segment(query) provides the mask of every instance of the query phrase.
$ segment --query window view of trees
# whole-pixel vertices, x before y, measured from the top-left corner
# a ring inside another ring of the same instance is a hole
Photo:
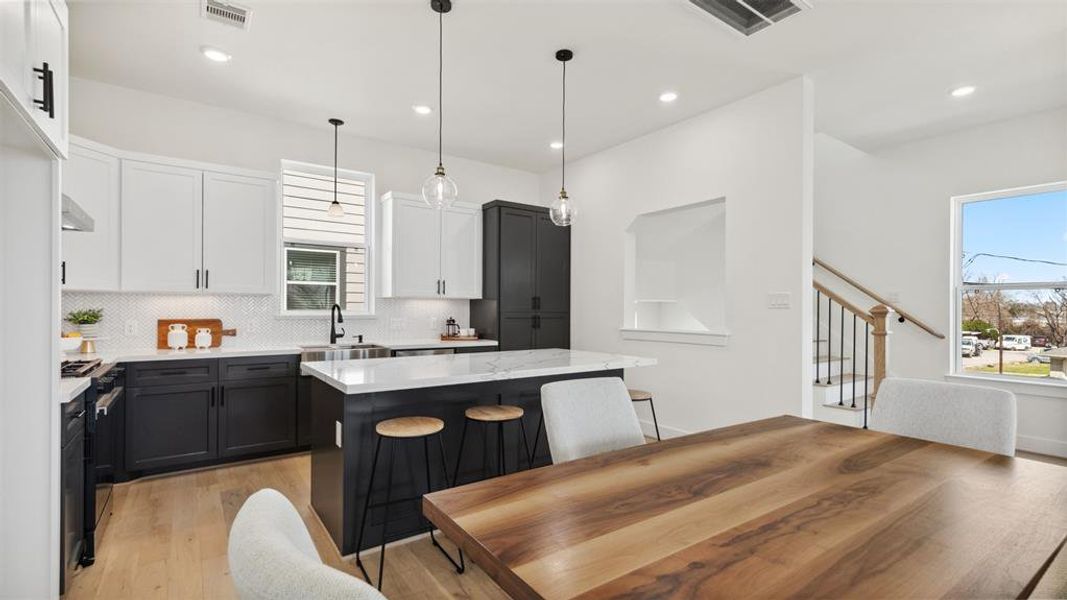
[[[1067,381],[1064,364],[1067,360],[1067,185],[1058,184],[1030,193],[964,201],[961,206],[961,281],[959,285],[959,310],[961,367],[963,371],[1051,378]]]

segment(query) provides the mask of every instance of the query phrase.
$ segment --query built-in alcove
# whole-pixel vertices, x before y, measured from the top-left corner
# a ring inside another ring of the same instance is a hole
[[[728,337],[725,312],[725,232],[726,198],[718,198],[667,209],[639,214],[625,231],[624,322],[621,331],[625,339],[713,345],[725,345]]]

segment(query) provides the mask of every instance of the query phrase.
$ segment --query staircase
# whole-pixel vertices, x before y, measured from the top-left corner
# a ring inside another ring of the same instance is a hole
[[[814,305],[813,376],[813,415],[815,419],[856,427],[867,427],[880,383],[886,377],[888,322],[889,312],[895,312],[899,323],[911,322],[933,336],[944,339],[942,335],[901,309],[889,303],[868,288],[816,258],[813,263],[829,274],[879,303],[866,310],[849,301],[817,279],[813,282]]]

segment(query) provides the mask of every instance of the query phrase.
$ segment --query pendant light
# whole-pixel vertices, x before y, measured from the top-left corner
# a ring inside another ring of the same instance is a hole
[[[345,123],[341,119],[331,118],[328,122],[334,126],[335,131],[334,140],[334,189],[333,200],[327,211],[328,216],[332,218],[340,218],[345,215],[343,207],[338,200],[338,128]]]
[[[430,207],[439,209],[451,206],[456,200],[458,192],[455,181],[447,176],[443,164],[443,155],[442,151],[443,141],[443,15],[452,9],[451,0],[431,0],[431,8],[439,15],[439,63],[438,126],[438,149],[439,161],[434,174],[425,181],[422,187],[422,198]]]
[[[573,57],[573,52],[568,49],[561,49],[556,52],[555,57],[562,65],[562,105],[561,170],[561,189],[557,198],[552,204],[550,210],[550,218],[556,226],[566,227],[572,224],[575,214],[573,203],[570,199],[565,188],[566,138],[566,65]]]

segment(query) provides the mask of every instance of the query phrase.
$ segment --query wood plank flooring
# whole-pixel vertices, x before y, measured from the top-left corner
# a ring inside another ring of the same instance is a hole
[[[65,598],[72,600],[170,599],[181,600],[237,598],[229,573],[227,557],[228,532],[235,515],[247,497],[261,488],[271,487],[285,494],[299,510],[325,563],[359,577],[353,561],[342,559],[310,507],[310,456],[303,454],[212,469],[144,479],[115,487],[113,516],[103,534],[95,566],[78,571]],[[383,592],[392,600],[442,598],[503,599],[509,598],[484,572],[467,560],[467,572],[459,576],[425,538],[387,548]],[[364,560],[370,572],[377,574],[377,555],[368,555]],[[455,553],[455,547],[442,536],[447,550]]]

